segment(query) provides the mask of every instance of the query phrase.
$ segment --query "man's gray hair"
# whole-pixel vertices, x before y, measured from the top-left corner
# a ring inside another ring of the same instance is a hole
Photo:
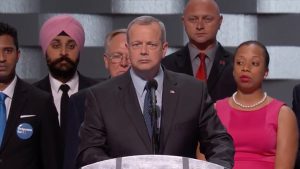
[[[127,29],[117,29],[112,31],[106,35],[105,40],[104,46],[105,48],[105,52],[107,52],[108,48],[109,45],[111,40],[117,35],[120,34],[124,34],[122,33],[126,34],[127,33]]]
[[[160,39],[162,43],[166,42],[166,31],[164,23],[158,19],[154,17],[150,16],[141,16],[136,18],[130,22],[127,28],[128,32],[127,30],[127,42],[129,42],[129,38],[128,34],[130,29],[132,26],[132,25],[136,24],[141,25],[149,25],[153,23],[158,23],[160,27],[161,31],[161,37]]]

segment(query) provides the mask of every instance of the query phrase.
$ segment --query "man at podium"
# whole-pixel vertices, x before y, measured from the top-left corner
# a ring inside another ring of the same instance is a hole
[[[83,166],[103,160],[120,157],[135,155],[153,154],[172,155],[195,158],[195,154],[198,141],[201,143],[201,152],[205,154],[207,161],[218,164],[227,168],[232,168],[234,152],[232,138],[226,131],[215,112],[214,107],[207,92],[206,84],[190,76],[169,71],[161,66],[161,60],[165,56],[168,46],[164,24],[156,18],[149,16],[142,16],[135,19],[128,25],[127,40],[127,46],[132,67],[127,73],[111,79],[88,89],[87,96],[85,119],[80,129],[80,144],[77,159],[77,163],[78,167]]]

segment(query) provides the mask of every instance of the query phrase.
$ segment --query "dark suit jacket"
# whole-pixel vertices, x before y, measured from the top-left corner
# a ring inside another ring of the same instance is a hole
[[[65,144],[64,160],[64,164],[63,168],[66,169],[75,169],[76,167],[76,155],[78,151],[79,141],[79,137],[78,135],[81,124],[83,122],[85,109],[85,104],[87,89],[83,89],[70,97],[69,104],[68,115],[66,125],[66,131],[64,140]],[[105,80],[103,79],[102,79],[98,81],[100,82]]]
[[[89,87],[97,83],[97,82],[99,82],[94,79],[89,78],[84,76],[79,73],[78,72],[79,78],[79,90]],[[48,74],[46,77],[41,80],[34,83],[33,85],[41,89],[50,93],[51,93],[51,88]]]
[[[293,111],[295,112],[297,118],[298,126],[299,131],[300,129],[300,84],[299,84],[295,86],[293,90],[293,99],[292,103],[293,107]],[[300,167],[300,146],[299,146],[298,151],[298,153],[296,163],[295,169],[299,169]],[[299,140],[299,145],[300,145],[300,138]]]
[[[110,158],[134,155],[152,154],[152,146],[138,101],[135,89],[129,72],[88,89],[87,97],[85,118],[80,129],[80,141],[79,152],[77,160],[79,166],[85,165]],[[201,151],[205,154],[208,161],[222,165],[231,168],[233,164],[233,159],[234,151],[232,139],[227,133],[216,114],[207,94],[205,85],[200,81],[189,76],[172,72],[165,70],[164,75],[161,121],[159,154],[183,156],[195,158],[195,151],[199,140],[201,143]]]
[[[232,55],[228,52],[219,44],[213,64],[212,68],[208,77],[207,83],[208,91],[213,101],[214,102],[221,99],[231,96],[236,90],[236,84],[233,77],[233,60]],[[162,60],[162,64],[168,69],[177,72],[187,74],[193,76],[192,64],[191,63],[188,45],[185,46],[185,47],[179,50],[172,54],[167,56]]]
[[[94,79],[89,78],[84,76],[79,73],[78,72],[79,78],[79,91],[89,87],[97,83],[98,81]],[[49,78],[49,76],[46,76],[46,77],[39,81],[34,83],[33,85],[40,89],[45,91],[51,94],[52,97],[52,95],[51,88]],[[66,150],[65,148],[67,147],[63,146],[62,145],[61,153],[62,154],[64,154],[66,151],[71,151],[70,153],[74,152],[73,151],[77,151],[77,149],[75,150],[70,149],[70,147]],[[73,113],[70,111],[67,112],[69,113],[65,116],[68,118],[71,118],[72,120]],[[64,145],[66,145],[64,141],[66,136],[62,136],[63,141],[61,141],[61,144]],[[69,158],[63,160],[65,164],[65,161],[67,161],[68,164]],[[74,133],[75,129],[74,131],[65,131],[67,132],[65,133],[70,132]],[[75,112],[74,116],[78,115]],[[74,117],[74,119],[77,119],[77,117]],[[67,124],[69,122],[66,122],[66,126]],[[63,155],[64,157],[67,155]],[[67,152],[68,155],[69,152]],[[63,165],[65,165],[64,163]]]
[[[59,152],[59,128],[57,114],[54,104],[50,95],[18,79],[16,85],[6,126],[3,142],[0,151],[0,169],[57,169],[61,168],[61,160]],[[29,124],[33,130],[32,136],[27,139],[21,139],[17,134],[17,129],[19,125],[25,123]],[[24,117],[24,115],[29,115],[31,116]]]

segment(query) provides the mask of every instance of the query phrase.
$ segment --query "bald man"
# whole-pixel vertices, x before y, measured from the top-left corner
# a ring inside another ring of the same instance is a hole
[[[216,38],[218,31],[221,26],[223,18],[220,12],[218,5],[214,0],[189,0],[186,5],[181,19],[188,37],[189,41],[183,48],[168,56],[163,59],[162,64],[168,69],[177,72],[188,74],[197,78],[201,69],[201,62],[202,62],[205,66],[205,78],[200,80],[206,81],[209,94],[214,102],[220,99],[231,96],[236,90],[236,85],[234,81],[232,73],[233,69],[232,64],[232,54],[225,50]],[[203,63],[200,57],[201,54],[204,55]]]

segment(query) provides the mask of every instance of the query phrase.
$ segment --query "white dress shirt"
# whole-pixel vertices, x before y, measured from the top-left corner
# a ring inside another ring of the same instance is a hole
[[[0,91],[1,92],[2,92],[7,96],[5,100],[6,112],[6,119],[8,119],[10,109],[12,101],[13,93],[14,95],[14,90],[16,85],[17,79],[17,77],[15,76],[12,82],[2,91]]]
[[[63,84],[67,84],[70,88],[70,90],[68,92],[69,97],[73,94],[77,93],[79,88],[79,78],[78,73],[75,73],[74,77],[66,83],[63,83],[54,78],[50,73],[49,76],[49,77],[52,94],[54,101],[54,103],[58,113],[58,119],[60,124],[60,114],[61,101],[62,91],[60,90],[60,86]]]

